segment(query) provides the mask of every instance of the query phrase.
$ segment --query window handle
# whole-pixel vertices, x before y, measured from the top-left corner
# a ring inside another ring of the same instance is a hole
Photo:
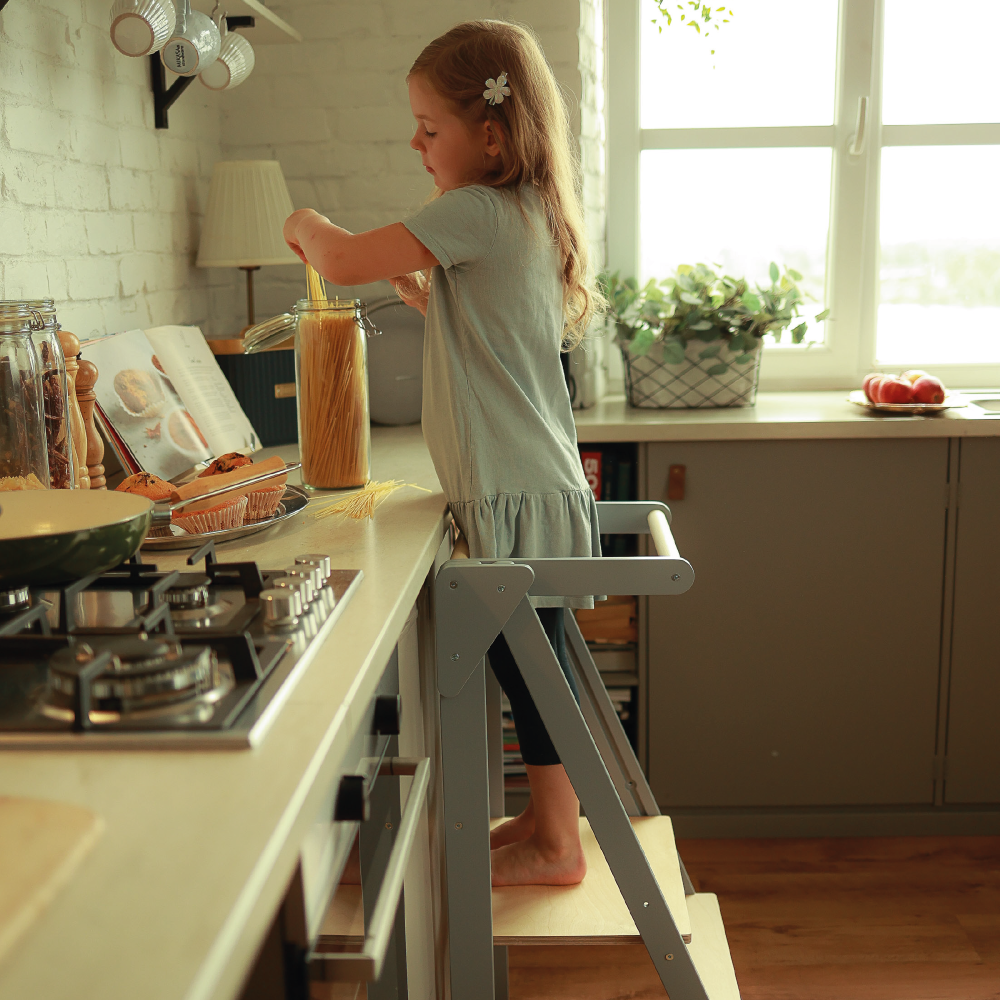
[[[856,129],[851,144],[848,149],[849,156],[857,157],[863,154],[866,140],[868,107],[869,96],[859,97],[857,114]]]

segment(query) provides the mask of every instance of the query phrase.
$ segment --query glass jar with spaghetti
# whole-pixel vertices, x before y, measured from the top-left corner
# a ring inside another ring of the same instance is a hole
[[[318,489],[337,489],[363,487],[370,479],[370,434],[366,329],[367,324],[361,300],[333,300],[301,299],[295,305],[295,350],[298,426],[303,485]]]
[[[0,316],[5,310],[27,308],[32,314],[32,338],[37,353],[42,387],[50,482],[51,489],[70,489],[75,487],[73,443],[70,427],[68,385],[66,364],[60,339],[55,307],[52,299],[20,301],[0,301]]]
[[[0,310],[0,490],[49,489],[49,475],[44,417],[42,382],[37,352],[31,338],[32,326],[40,326],[37,315],[22,304]]]

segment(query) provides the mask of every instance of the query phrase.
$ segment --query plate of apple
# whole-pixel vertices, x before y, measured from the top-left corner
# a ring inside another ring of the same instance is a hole
[[[863,389],[850,392],[849,401],[870,410],[918,415],[967,405],[967,401],[960,395],[950,393],[938,378],[921,370],[909,370],[898,376],[873,372],[866,376],[863,382]]]

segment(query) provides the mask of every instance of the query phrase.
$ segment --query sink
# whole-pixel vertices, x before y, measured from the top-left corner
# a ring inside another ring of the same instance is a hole
[[[970,397],[970,402],[979,407],[987,411],[1000,413],[1000,395],[989,397]]]

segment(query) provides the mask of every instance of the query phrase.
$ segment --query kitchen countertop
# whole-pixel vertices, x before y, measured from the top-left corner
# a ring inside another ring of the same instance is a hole
[[[383,501],[372,522],[302,515],[273,530],[220,547],[220,557],[257,560],[263,568],[282,567],[299,552],[329,552],[334,567],[363,569],[364,581],[278,715],[261,746],[253,750],[117,752],[0,752],[0,794],[60,800],[88,807],[103,817],[107,829],[74,876],[0,965],[0,999],[197,1000],[235,995],[286,889],[302,841],[347,744],[351,711],[367,704],[433,562],[446,525],[446,505],[418,426],[373,430],[373,478],[398,479],[430,488],[431,494],[403,488]],[[166,568],[181,568],[188,551],[144,553],[144,560]],[[290,460],[297,448],[274,449]]]
[[[965,437],[1000,435],[1000,413],[988,417],[981,408],[971,406],[947,410],[935,415],[919,416],[872,413],[847,401],[848,390],[818,392],[760,392],[755,407],[681,410],[649,410],[628,408],[624,396],[608,396],[590,409],[574,411],[580,442],[720,441],[724,440]],[[978,393],[1000,398],[1000,393]]]
[[[105,819],[105,832],[74,877],[0,965],[0,998],[135,1000],[232,998],[283,896],[301,844],[349,738],[351,708],[366,705],[432,564],[446,524],[446,505],[418,426],[373,430],[373,477],[400,479],[433,489],[433,494],[403,489],[386,499],[371,522],[313,518],[308,512],[273,530],[219,548],[225,559],[254,559],[264,568],[281,567],[298,552],[329,552],[334,567],[363,569],[365,580],[282,709],[261,746],[245,751],[0,752],[0,794],[52,799],[86,806]],[[959,410],[932,417],[873,417],[846,401],[846,392],[760,393],[755,408],[675,411],[635,411],[613,396],[575,415],[581,442],[824,438],[979,436],[1000,434],[1000,421]],[[165,568],[182,568],[187,551],[147,553],[144,558]],[[290,446],[276,450],[289,460],[297,450]]]

